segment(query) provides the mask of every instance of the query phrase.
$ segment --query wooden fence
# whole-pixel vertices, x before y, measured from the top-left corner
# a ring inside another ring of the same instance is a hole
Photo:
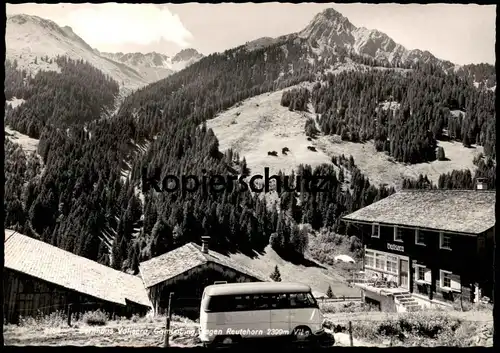
[[[359,296],[340,296],[342,297],[330,298],[317,298],[318,303],[331,303],[349,301],[361,301],[363,297]]]

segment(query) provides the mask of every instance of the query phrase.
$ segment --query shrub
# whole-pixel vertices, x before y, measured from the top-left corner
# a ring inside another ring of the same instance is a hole
[[[28,317],[19,317],[19,326],[24,327],[28,327],[39,326],[45,328],[54,328],[67,327],[67,315],[64,311],[60,310],[61,311],[56,311],[46,315],[40,312],[37,315]],[[71,322],[76,322],[76,314],[73,314],[72,317]]]
[[[395,318],[385,320],[380,323],[371,334],[373,336],[395,338],[407,345],[424,345],[436,346],[448,341],[456,342],[463,339],[456,337],[460,336],[455,333],[463,324],[460,320],[451,318],[442,312],[432,313],[433,314],[419,313],[408,313]],[[365,331],[362,335],[366,335]]]
[[[476,322],[466,322],[450,317],[444,312],[418,312],[414,313],[407,313],[388,318],[382,321],[362,320],[354,320],[352,326],[353,332],[353,336],[357,339],[378,344],[389,341],[395,346],[419,346],[436,347],[440,346],[467,347],[478,345],[492,346],[493,327],[492,323],[480,325]],[[345,331],[347,327],[347,322],[340,323],[326,319],[323,325],[327,328],[331,329],[337,332]]]
[[[102,326],[106,325],[109,319],[107,313],[104,312],[100,310],[95,310],[97,311],[88,312],[84,313],[83,318],[83,323],[84,321],[87,325],[94,326]]]
[[[330,302],[322,303],[320,301],[320,309],[325,313],[349,313],[364,312],[379,311],[377,307],[373,305],[361,302],[346,302],[348,303],[340,302],[334,303]]]

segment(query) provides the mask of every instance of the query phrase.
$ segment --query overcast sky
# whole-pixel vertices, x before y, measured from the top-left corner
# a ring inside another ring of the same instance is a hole
[[[90,45],[101,51],[114,52],[143,52],[154,51],[172,55],[183,48],[192,47],[205,54],[225,50],[264,36],[273,37],[299,31],[305,27],[317,13],[331,6],[343,14],[356,26],[380,30],[408,49],[428,50],[439,58],[461,64],[485,62],[495,64],[495,28],[496,6],[439,4],[435,5],[363,4],[306,3],[300,4],[267,3],[223,4],[118,4],[114,3],[96,4],[28,4],[7,5],[7,14],[24,13],[50,19],[62,26],[69,26]]]

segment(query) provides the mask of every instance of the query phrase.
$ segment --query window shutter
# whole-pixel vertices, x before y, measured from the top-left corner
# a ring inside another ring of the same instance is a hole
[[[430,283],[432,278],[431,277],[431,270],[426,268],[424,276],[424,279],[425,281]]]
[[[458,275],[452,274],[451,277],[451,288],[455,290],[461,290],[460,277]]]

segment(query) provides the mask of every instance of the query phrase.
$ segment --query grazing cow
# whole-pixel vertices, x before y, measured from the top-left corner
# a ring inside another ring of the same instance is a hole
[[[275,151],[268,151],[268,155],[272,156],[276,156],[279,154]]]
[[[288,147],[284,147],[282,150],[282,154],[286,155],[288,151],[289,152],[290,151]]]
[[[316,151],[316,148],[313,146],[307,146],[307,150],[308,149],[312,151]]]

